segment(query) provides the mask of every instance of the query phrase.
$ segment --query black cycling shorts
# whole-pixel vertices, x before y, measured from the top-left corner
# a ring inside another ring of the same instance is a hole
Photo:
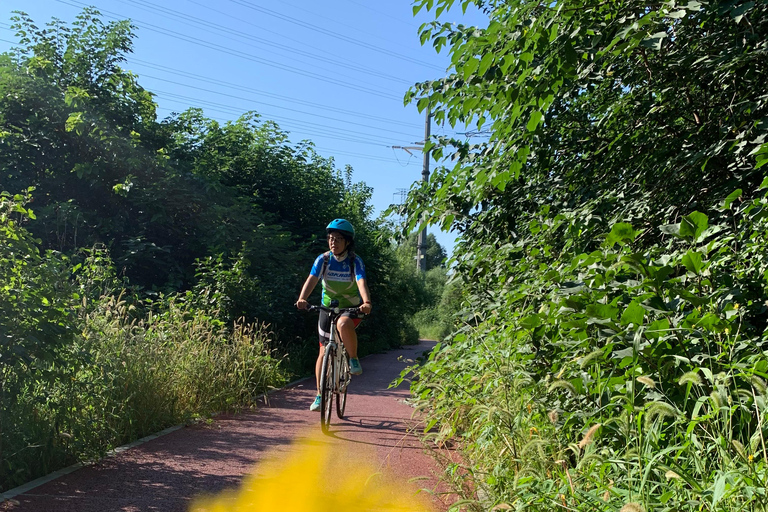
[[[320,346],[324,346],[328,342],[330,335],[330,330],[331,326],[329,313],[321,310],[319,313],[318,324],[318,328],[319,342]],[[349,317],[353,319],[356,328],[362,320],[363,313],[357,313],[347,312],[340,315],[340,317]]]

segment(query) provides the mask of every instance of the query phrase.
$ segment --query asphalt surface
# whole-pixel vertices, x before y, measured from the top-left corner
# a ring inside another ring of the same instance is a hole
[[[195,497],[236,488],[247,474],[258,470],[258,463],[266,458],[278,458],[294,449],[297,441],[316,437],[320,429],[318,413],[307,410],[316,393],[313,378],[270,395],[268,404],[242,414],[217,416],[213,422],[183,428],[68,474],[14,497],[17,504],[0,503],[0,509],[16,512],[83,512],[186,511]],[[419,425],[411,417],[414,410],[404,402],[409,396],[407,383],[394,390],[387,388],[409,362],[433,346],[430,342],[367,357],[362,360],[364,375],[354,377],[349,389],[345,419],[339,420],[334,413],[329,434],[321,439],[380,471],[397,479],[403,492],[415,493],[420,489],[439,489],[435,476],[441,471],[411,432]],[[443,494],[422,493],[438,512],[446,510],[452,498]]]

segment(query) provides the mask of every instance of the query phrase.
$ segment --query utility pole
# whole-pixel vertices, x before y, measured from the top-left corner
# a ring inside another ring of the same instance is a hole
[[[418,233],[417,252],[417,269],[421,272],[426,272],[426,245],[427,237],[426,226]],[[430,172],[429,169],[429,150],[425,148],[423,158],[422,181],[424,182],[428,181]],[[424,144],[427,144],[431,135],[431,110],[428,105],[426,113],[425,130]]]
[[[418,233],[417,244],[417,271],[426,272],[426,245],[427,233],[425,227]],[[400,146],[392,146],[393,149],[402,149],[412,155],[411,150],[423,150],[423,158],[422,181],[426,182],[429,178],[429,150],[425,150],[420,146],[410,146],[406,147]],[[431,134],[431,112],[429,106],[426,111],[425,130],[425,137],[423,143],[414,143],[424,145],[429,141]]]

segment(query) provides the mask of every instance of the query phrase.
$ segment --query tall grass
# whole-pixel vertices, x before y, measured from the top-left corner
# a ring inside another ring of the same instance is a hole
[[[106,297],[82,317],[82,331],[74,345],[67,347],[66,366],[51,362],[44,368],[28,368],[16,400],[4,400],[4,454],[0,471],[0,488],[7,489],[75,461],[101,456],[110,449],[175,424],[192,421],[219,411],[238,409],[253,403],[258,396],[284,381],[283,371],[270,351],[271,334],[265,325],[236,322],[233,327],[225,325],[214,318],[174,300],[166,300],[160,312],[137,316],[135,309],[119,297]]]
[[[458,491],[468,488],[473,491],[460,505],[474,510],[505,509],[537,511],[563,510],[596,511],[768,511],[768,331],[766,322],[768,307],[768,192],[762,192],[732,208],[727,200],[706,215],[698,211],[682,217],[680,223],[662,226],[672,237],[649,247],[632,248],[639,233],[627,224],[615,223],[598,248],[588,253],[564,253],[558,259],[531,253],[515,261],[512,257],[521,248],[509,244],[515,274],[504,280],[510,288],[503,293],[464,296],[472,319],[419,366],[411,389],[426,414],[426,437],[441,445],[451,441],[461,449],[467,468],[448,468]],[[768,190],[767,178],[760,190]]]

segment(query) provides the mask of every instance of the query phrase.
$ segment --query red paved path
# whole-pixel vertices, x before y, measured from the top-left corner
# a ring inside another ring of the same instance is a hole
[[[319,414],[307,410],[315,394],[313,380],[306,380],[293,387],[271,395],[270,404],[244,414],[219,416],[210,425],[198,425],[181,429],[55,480],[15,497],[20,504],[9,509],[15,512],[78,512],[145,511],[186,512],[192,497],[237,487],[244,475],[267,454],[289,450],[291,443],[319,430]],[[330,440],[352,449],[377,467],[392,472],[402,479],[434,475],[438,470],[430,457],[424,453],[417,439],[407,431],[414,424],[410,419],[413,409],[402,402],[409,396],[406,384],[394,390],[387,387],[407,364],[398,358],[414,358],[432,345],[423,343],[415,347],[407,347],[362,359],[364,374],[354,378],[349,391],[345,421],[332,416]],[[434,497],[435,510],[446,510],[448,505]],[[435,485],[432,479],[411,485],[415,488]]]

